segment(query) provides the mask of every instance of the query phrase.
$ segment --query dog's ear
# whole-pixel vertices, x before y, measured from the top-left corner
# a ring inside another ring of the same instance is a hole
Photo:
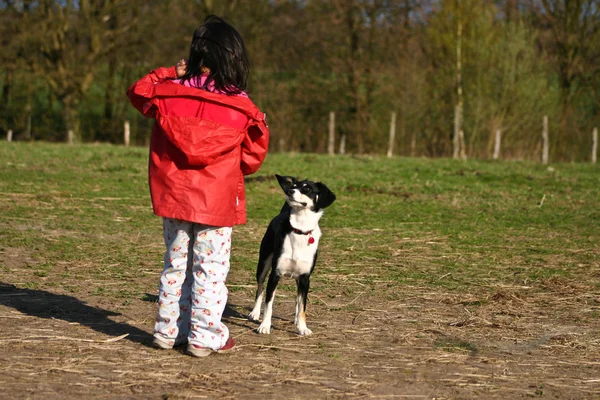
[[[318,192],[315,207],[316,211],[317,210],[330,206],[336,199],[336,195],[324,184],[320,182],[317,182],[316,185],[318,188]]]
[[[286,194],[288,190],[297,182],[296,178],[289,176],[281,176],[276,174],[275,176],[277,179],[279,184],[283,190]]]

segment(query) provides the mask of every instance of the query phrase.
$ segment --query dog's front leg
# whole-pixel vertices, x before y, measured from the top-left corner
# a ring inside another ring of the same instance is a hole
[[[259,286],[255,297],[255,301],[254,306],[251,312],[248,316],[249,321],[259,321],[260,317],[260,307],[261,309],[263,295],[262,290],[262,286]]]
[[[275,296],[276,288],[279,282],[280,276],[276,271],[272,271],[269,277],[265,295],[265,300],[263,320],[259,327],[258,326],[257,332],[263,334],[270,334],[272,313],[273,304]]]
[[[266,260],[263,260],[263,251],[261,250],[260,258],[258,264],[256,277],[257,279],[257,293],[256,293],[254,306],[251,312],[248,316],[248,319],[252,321],[259,321],[260,317],[263,294],[264,282],[272,264],[272,254],[267,257]]]
[[[309,289],[310,281],[310,276],[307,274],[302,274],[297,279],[297,284],[298,292],[297,290],[296,312],[295,323],[297,327],[299,334],[304,336],[311,335],[312,331],[307,327],[306,322],[306,311],[307,297]]]

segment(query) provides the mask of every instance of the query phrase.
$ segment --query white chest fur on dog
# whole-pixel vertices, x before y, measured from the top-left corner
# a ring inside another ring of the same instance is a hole
[[[309,235],[297,234],[292,232],[285,237],[283,244],[282,253],[278,261],[277,268],[281,275],[295,278],[303,274],[309,274],[311,270],[315,254],[317,250],[319,241],[321,234],[320,230],[317,226]],[[309,243],[310,236],[314,239],[314,243]]]

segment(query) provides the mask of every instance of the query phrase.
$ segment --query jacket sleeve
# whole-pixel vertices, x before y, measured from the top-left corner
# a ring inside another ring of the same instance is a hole
[[[255,173],[261,166],[267,154],[270,134],[269,130],[264,120],[261,120],[250,126],[248,128],[246,136],[242,144],[241,167],[242,173],[245,175],[249,175]]]
[[[155,116],[156,108],[154,102],[154,88],[155,84],[169,79],[173,79],[177,78],[176,67],[161,67],[154,70],[130,86],[127,92],[127,96],[132,104],[140,113],[146,117],[151,118]]]

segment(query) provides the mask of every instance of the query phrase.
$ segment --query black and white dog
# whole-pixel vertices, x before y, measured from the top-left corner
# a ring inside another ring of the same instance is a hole
[[[296,279],[297,287],[295,323],[300,335],[309,335],[313,332],[306,326],[306,305],[309,288],[310,276],[316,264],[319,240],[322,235],[318,223],[323,214],[323,210],[335,201],[336,197],[324,184],[307,180],[299,181],[292,177],[275,175],[286,196],[286,202],[283,206],[279,215],[272,220],[262,240],[256,276],[258,285],[254,307],[247,319],[257,321],[260,317],[264,283],[267,274],[271,271],[267,285],[263,321],[257,329],[257,333],[270,334],[273,303],[277,285],[282,276],[290,276]]]

